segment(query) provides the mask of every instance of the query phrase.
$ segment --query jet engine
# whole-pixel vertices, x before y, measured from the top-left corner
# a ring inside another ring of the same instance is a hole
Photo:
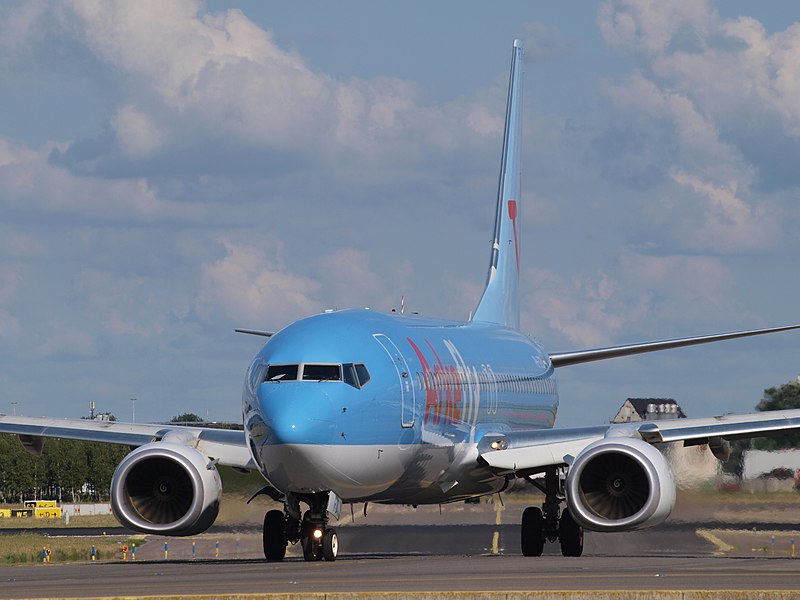
[[[145,533],[187,536],[203,532],[212,525],[218,514],[222,488],[220,476],[214,463],[195,449],[179,444],[161,441],[147,444],[134,450],[122,461],[116,470],[111,483],[111,502],[114,515],[125,527]]]
[[[645,528],[660,524],[668,517],[674,506],[676,493],[674,476],[664,456],[655,448],[642,440],[634,438],[607,438],[590,444],[575,459],[568,472],[566,480],[566,497],[571,517],[588,530],[613,532]]]

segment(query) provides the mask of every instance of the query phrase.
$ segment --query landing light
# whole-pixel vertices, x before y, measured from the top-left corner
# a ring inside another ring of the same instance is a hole
[[[496,450],[506,450],[508,447],[508,441],[503,439],[497,440],[492,441],[490,445],[491,449]]]
[[[323,535],[323,531],[320,529],[315,529],[312,534],[315,539],[321,539]]]

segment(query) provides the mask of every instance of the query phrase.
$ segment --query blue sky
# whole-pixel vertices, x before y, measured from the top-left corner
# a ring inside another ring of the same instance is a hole
[[[800,30],[788,3],[607,1],[565,8],[555,3],[505,2],[498,8],[483,2],[184,2],[9,2],[0,11],[0,411],[73,417],[86,414],[89,400],[127,420],[135,397],[137,420],[164,420],[187,410],[225,421],[239,419],[242,374],[260,341],[231,333],[235,326],[276,329],[299,317],[330,307],[393,308],[404,294],[407,308],[429,315],[465,318],[478,300],[488,258],[511,41],[521,37],[526,48],[523,162],[523,328],[555,351],[798,322],[798,151],[800,147]],[[673,396],[691,417],[751,410],[764,390],[800,374],[798,335],[786,334],[561,370],[561,424],[589,424],[608,419],[627,396]]]

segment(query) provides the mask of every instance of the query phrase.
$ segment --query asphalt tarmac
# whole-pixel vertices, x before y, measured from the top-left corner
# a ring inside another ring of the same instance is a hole
[[[334,562],[306,563],[299,559],[290,559],[282,563],[270,563],[254,560],[220,560],[88,564],[36,565],[0,568],[0,598],[74,597],[172,595],[221,595],[267,593],[352,592],[595,590],[800,590],[798,563],[789,559],[748,559],[677,557],[585,557],[574,559],[548,556],[532,559],[519,556],[455,556],[347,555]]]
[[[545,557],[528,558],[518,555],[518,525],[472,525],[426,526],[399,525],[338,527],[342,549],[338,561],[306,563],[294,553],[283,563],[269,563],[254,557],[259,555],[260,536],[252,532],[214,532],[196,539],[199,557],[212,557],[216,541],[223,539],[221,558],[186,559],[189,540],[172,540],[169,560],[155,559],[161,553],[160,539],[152,539],[139,551],[136,562],[51,564],[0,567],[0,598],[75,597],[167,595],[220,595],[266,593],[451,591],[588,590],[800,590],[800,560],[763,555],[745,558],[713,557],[715,547],[686,524],[634,533],[586,535],[585,557],[567,559],[558,555],[558,544],[547,544]],[[233,537],[241,542],[233,549]]]

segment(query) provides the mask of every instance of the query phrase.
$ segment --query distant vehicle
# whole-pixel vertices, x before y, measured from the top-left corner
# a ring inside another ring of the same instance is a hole
[[[257,471],[266,479],[262,492],[285,506],[265,513],[262,545],[267,559],[277,561],[284,557],[288,543],[300,543],[306,560],[335,560],[340,546],[329,515],[337,516],[342,503],[433,504],[461,501],[503,491],[514,478],[525,478],[545,493],[543,507],[528,507],[522,516],[522,554],[541,555],[545,541],[559,541],[564,556],[580,556],[583,548],[583,527],[599,531],[622,531],[658,525],[669,516],[675,501],[675,482],[669,466],[653,443],[682,441],[687,445],[707,443],[716,457],[725,457],[729,440],[800,430],[799,410],[701,419],[662,420],[554,430],[558,402],[555,370],[575,364],[793,329],[799,325],[552,354],[519,330],[521,73],[522,44],[514,41],[497,206],[487,283],[470,321],[456,322],[362,309],[327,312],[294,322],[277,333],[250,329],[239,331],[269,338],[247,370],[243,395],[243,432],[197,427],[0,416],[0,431],[19,434],[27,449],[41,449],[41,436],[82,439],[136,446],[117,468],[110,488],[114,515],[124,526],[140,532],[167,535],[194,535],[207,529],[216,520],[222,488],[217,465]]]

